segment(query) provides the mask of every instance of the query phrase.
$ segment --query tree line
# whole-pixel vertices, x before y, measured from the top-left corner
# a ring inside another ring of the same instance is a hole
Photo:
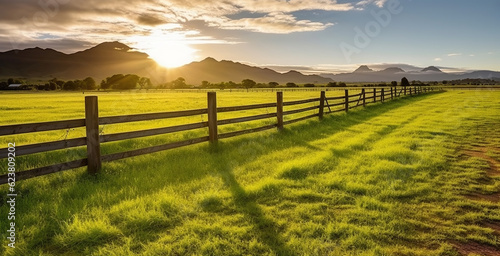
[[[188,89],[192,88],[215,89],[226,89],[241,88],[245,89],[256,88],[294,88],[302,86],[307,88],[316,87],[347,87],[346,82],[330,82],[326,84],[319,85],[312,83],[307,83],[302,85],[292,82],[281,84],[277,82],[259,83],[250,79],[245,79],[238,83],[232,81],[216,83],[211,83],[208,81],[203,81],[197,86],[188,84],[182,76],[172,81],[154,86],[150,79],[133,74],[116,74],[102,80],[99,85],[96,82],[92,77],[88,77],[82,80],[71,80],[65,81],[54,78],[43,84],[28,84],[21,80],[10,78],[5,81],[0,81],[0,90],[10,89],[31,90],[44,90],[48,91],[55,90],[78,91],[85,90],[107,90],[111,89],[118,90],[145,89]],[[356,84],[356,86],[369,87],[404,86],[426,86],[442,84],[447,85],[465,84],[472,85],[491,85],[498,84],[498,81],[486,79],[471,79],[425,83],[418,81],[410,81],[404,76],[400,82],[394,81],[389,83],[367,84]],[[13,84],[21,84],[22,86],[11,88],[8,87]]]

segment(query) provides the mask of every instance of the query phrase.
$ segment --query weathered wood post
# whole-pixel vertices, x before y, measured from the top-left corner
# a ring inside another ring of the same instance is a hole
[[[366,107],[366,95],[364,87],[362,90],[363,103],[363,107]]]
[[[346,88],[345,93],[345,112],[348,112],[349,108],[349,92]]]
[[[404,87],[404,96],[408,95],[407,94],[407,89],[405,85]]]
[[[374,88],[373,91],[373,102],[376,102],[376,88]]]
[[[101,167],[101,156],[99,136],[98,98],[97,96],[96,96],[85,96],[85,116],[86,134],[87,150],[88,172],[91,174],[95,174],[100,171]]]
[[[381,101],[384,102],[385,100],[385,89],[383,88],[381,88]]]
[[[389,88],[391,89],[391,100],[395,99],[394,98],[395,88],[393,87]]]
[[[209,92],[207,93],[208,113],[208,118],[209,138],[209,142],[212,143],[216,143],[218,140],[217,116],[217,114],[216,93],[217,92]]]
[[[280,130],[284,129],[283,128],[283,92],[277,92],[277,128]]]
[[[319,112],[319,118],[320,120],[323,119],[324,115],[324,111],[326,94],[325,91],[321,91],[320,95]]]

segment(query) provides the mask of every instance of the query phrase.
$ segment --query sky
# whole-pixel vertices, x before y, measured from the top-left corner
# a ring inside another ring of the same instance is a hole
[[[105,41],[120,41],[139,51],[145,52],[162,65],[177,66],[209,57],[237,61],[254,65],[273,67],[279,70],[293,69],[337,72],[352,71],[359,65],[368,65],[375,69],[398,63],[422,67],[434,65],[451,71],[472,70],[491,70],[500,71],[500,35],[498,27],[500,23],[500,1],[496,0],[355,0],[227,0],[221,1],[189,0],[0,0],[0,51],[33,47],[50,48],[67,53],[84,50]]]

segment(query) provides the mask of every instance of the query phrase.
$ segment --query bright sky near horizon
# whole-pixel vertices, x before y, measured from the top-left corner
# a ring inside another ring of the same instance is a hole
[[[363,0],[349,1],[337,0],[233,0],[217,1],[195,0],[106,0],[0,0],[0,51],[33,47],[52,48],[66,53],[70,53],[88,48],[105,41],[119,41],[147,54],[164,66],[177,66],[207,57],[245,62],[262,66],[307,66],[326,71],[350,71],[362,64],[403,63],[423,67],[431,65],[461,69],[477,70],[484,69],[500,71],[500,35],[499,31],[500,19],[500,0],[471,0]]]

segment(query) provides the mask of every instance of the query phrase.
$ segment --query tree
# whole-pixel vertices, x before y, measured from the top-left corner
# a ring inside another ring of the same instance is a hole
[[[396,87],[398,83],[397,82],[397,81],[392,81],[391,84],[391,86],[395,87],[395,85]]]
[[[306,83],[305,85],[304,83],[304,87],[315,87],[315,84],[310,83]]]
[[[77,84],[73,81],[69,80],[71,81],[66,81],[63,85],[62,89],[65,90],[76,90],[78,89]]]
[[[407,78],[405,77],[404,76],[401,80],[401,86],[406,87],[406,86],[410,86],[410,84]]]
[[[95,90],[97,87],[95,80],[91,77],[88,77],[84,79],[82,83],[83,85],[83,89],[88,90]]]
[[[175,80],[170,83],[172,83],[172,87],[175,88],[186,88],[188,87],[186,83],[184,78],[182,77],[180,77]]]
[[[340,87],[347,87],[347,86],[345,82],[341,82],[337,85]]]
[[[247,89],[251,88],[256,86],[257,84],[256,82],[250,79],[244,79],[241,83],[243,87],[245,87]]]
[[[205,80],[201,82],[201,87],[204,88],[208,88],[210,85],[211,84],[207,81]]]
[[[121,87],[117,84],[119,84],[121,80],[123,80],[125,76],[122,74],[116,74],[114,75],[106,78],[104,83],[101,82],[101,89],[108,89],[110,88]]]
[[[286,87],[298,87],[298,85],[296,85],[296,84],[292,82],[288,82],[287,84],[286,82]]]
[[[336,87],[337,85],[337,83],[335,82],[329,82],[327,85],[327,87]]]
[[[277,82],[270,82],[269,81],[268,86],[272,88],[279,86],[279,83]]]
[[[448,81],[447,80],[443,80],[442,83],[444,85],[448,84]]]
[[[135,89],[137,86],[139,79],[140,79],[139,76],[131,74],[129,74],[123,77],[123,78],[113,85],[113,89],[126,90],[131,89]]]
[[[152,88],[152,83],[150,79],[146,77],[141,77],[138,82],[140,87],[142,88],[140,89],[148,89]]]

